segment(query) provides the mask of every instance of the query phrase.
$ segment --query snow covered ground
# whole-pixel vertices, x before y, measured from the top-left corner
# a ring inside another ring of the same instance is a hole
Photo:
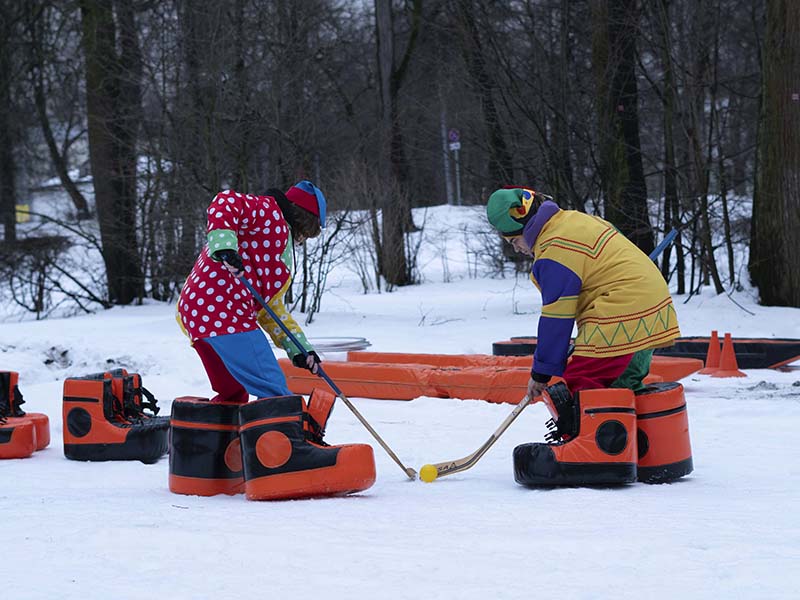
[[[337,405],[328,428],[328,442],[372,442],[379,473],[375,486],[356,497],[271,503],[248,502],[242,497],[201,498],[172,495],[167,488],[168,463],[84,463],[67,461],[62,454],[61,384],[64,378],[120,365],[141,373],[167,414],[172,397],[210,392],[201,364],[176,327],[172,306],[154,303],[70,319],[0,323],[0,368],[19,371],[27,409],[51,416],[52,446],[26,460],[0,461],[0,529],[3,545],[0,573],[2,596],[9,599],[206,598],[541,598],[796,598],[800,585],[800,372],[749,371],[746,379],[712,379],[698,374],[685,379],[695,468],[693,475],[670,485],[633,485],[622,488],[531,490],[513,481],[511,453],[516,444],[542,440],[547,412],[540,404],[528,408],[476,467],[429,484],[410,482],[343,405]],[[422,248],[421,260],[426,283],[387,294],[362,294],[353,277],[341,269],[333,275],[320,314],[306,330],[309,337],[365,336],[377,351],[491,353],[491,342],[535,333],[540,303],[536,290],[523,279],[469,279],[460,258],[464,249],[450,252],[448,284],[434,250]],[[512,408],[477,401],[421,398],[408,402],[353,399],[361,412],[409,467],[464,456],[481,445]],[[745,292],[735,297],[751,315],[725,297],[706,295],[676,302],[683,335],[708,335],[713,328],[739,336],[800,337],[800,310],[758,307]]]

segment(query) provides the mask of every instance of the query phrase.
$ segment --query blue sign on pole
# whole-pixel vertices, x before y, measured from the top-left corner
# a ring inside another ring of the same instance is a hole
[[[456,143],[460,141],[460,133],[457,129],[453,128],[451,128],[448,133],[448,141],[452,143]]]

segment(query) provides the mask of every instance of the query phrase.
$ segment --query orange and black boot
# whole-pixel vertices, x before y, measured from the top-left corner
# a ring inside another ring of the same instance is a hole
[[[36,429],[34,423],[26,417],[10,417],[11,410],[10,403],[7,396],[0,396],[0,459],[28,458],[37,450]]]
[[[633,391],[626,389],[601,389],[580,391],[573,397],[563,382],[547,388],[545,400],[555,417],[548,425],[551,431],[546,437],[551,443],[528,443],[516,447],[513,454],[515,479],[518,483],[529,486],[583,485],[609,485],[635,482],[637,477],[637,457],[636,416]]]
[[[50,442],[50,434],[49,419],[47,415],[43,413],[27,413],[21,409],[21,405],[25,403],[18,385],[18,373],[11,371],[0,371],[0,403],[4,397],[9,405],[9,417],[20,418],[25,417],[32,422],[36,430],[36,450],[41,450],[48,446]]]
[[[64,381],[63,410],[64,453],[68,459],[91,461],[122,460],[139,460],[145,463],[155,462],[167,452],[168,423],[156,422],[150,419],[130,419],[126,416],[123,401],[113,393],[114,380],[103,373],[80,378],[71,378]]]
[[[637,419],[638,469],[638,481],[645,483],[665,483],[687,475],[693,471],[693,463],[689,431],[687,409],[683,386],[679,383],[671,382],[650,384],[635,394]]]
[[[315,390],[310,401],[311,409],[307,409],[304,397],[296,395],[261,399],[242,406],[239,410],[240,422],[240,433],[246,497],[251,500],[272,500],[344,495],[365,490],[373,485],[376,475],[372,448],[365,444],[353,444],[329,446],[322,439],[332,402],[319,390]]]
[[[180,397],[173,400],[170,431],[169,474],[169,488],[173,493],[189,495],[210,496],[221,494],[233,495],[245,492],[239,431],[239,403],[209,402],[208,398],[190,397]]]

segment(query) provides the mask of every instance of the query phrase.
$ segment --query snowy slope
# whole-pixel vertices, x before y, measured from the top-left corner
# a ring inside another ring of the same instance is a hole
[[[530,406],[474,469],[427,484],[409,481],[343,405],[337,405],[328,428],[328,442],[372,442],[379,472],[375,486],[356,497],[272,503],[247,502],[241,497],[202,498],[173,495],[167,489],[168,460],[150,466],[137,463],[77,463],[63,458],[60,402],[62,378],[120,365],[140,372],[167,412],[171,397],[210,393],[200,362],[178,331],[171,306],[157,303],[68,319],[0,324],[0,368],[19,371],[27,409],[51,415],[52,446],[26,460],[0,461],[0,527],[5,551],[0,564],[3,598],[256,598],[266,597],[377,598],[675,598],[795,598],[800,587],[800,446],[800,372],[749,371],[746,379],[719,380],[697,375],[685,379],[695,464],[695,473],[675,484],[604,489],[530,490],[513,481],[511,453],[516,444],[543,439],[546,410],[540,405]],[[335,271],[320,314],[306,330],[308,336],[365,336],[377,351],[491,353],[491,342],[535,332],[540,303],[536,290],[523,279],[469,279],[461,247],[447,249],[452,282],[446,283],[434,245],[421,248],[424,284],[389,293],[363,295],[347,270]],[[480,446],[511,409],[478,401],[419,398],[410,402],[353,399],[362,413],[409,466],[464,456]],[[707,335],[712,328],[742,336],[800,337],[800,310],[757,307],[744,292],[735,297],[753,316],[724,297],[701,296],[677,305],[683,335]]]

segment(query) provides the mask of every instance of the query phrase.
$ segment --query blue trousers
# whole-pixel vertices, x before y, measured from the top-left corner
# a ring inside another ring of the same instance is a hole
[[[260,330],[211,337],[195,341],[194,345],[205,367],[213,388],[219,394],[214,400],[247,402],[246,394],[258,397],[269,397],[291,395],[285,377],[266,338]]]

